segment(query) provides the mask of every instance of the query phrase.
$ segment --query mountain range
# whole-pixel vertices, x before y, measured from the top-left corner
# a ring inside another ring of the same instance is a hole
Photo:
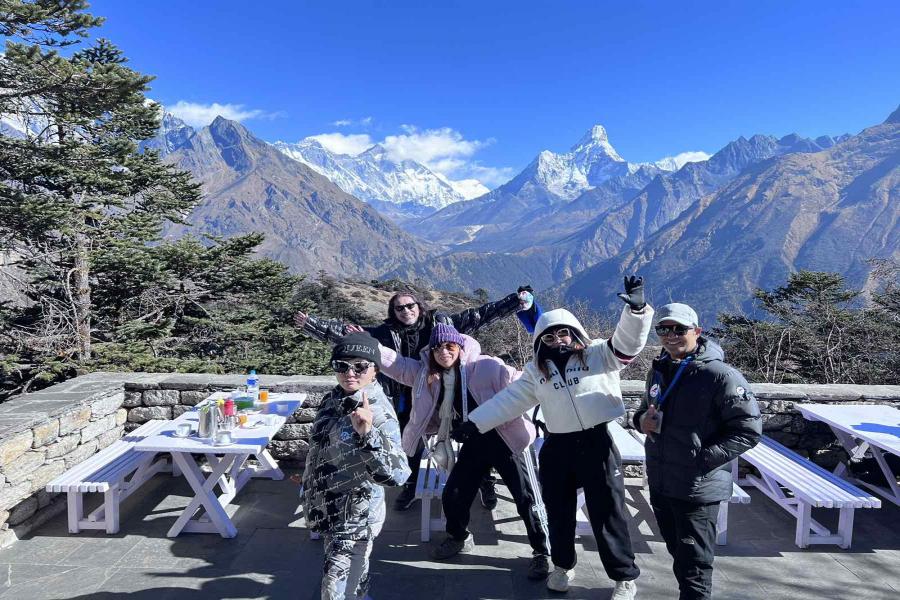
[[[721,188],[698,199],[655,233],[620,254],[583,271],[558,287],[565,299],[585,299],[598,308],[607,307],[623,273],[640,272],[647,278],[650,294],[659,303],[675,299],[700,307],[701,319],[711,323],[722,310],[753,314],[752,289],[770,289],[783,284],[789,273],[802,269],[840,272],[851,285],[863,287],[869,275],[868,258],[900,258],[900,108],[885,121],[817,152],[795,152],[752,164]]]
[[[167,150],[167,160],[191,172],[202,185],[204,198],[188,218],[192,227],[170,226],[163,232],[170,238],[190,233],[227,237],[253,231],[263,232],[266,237],[259,250],[264,255],[282,262],[296,272],[309,273],[321,270],[350,277],[371,278],[407,260],[422,260],[430,253],[429,244],[415,238],[381,215],[372,207],[345,192],[326,178],[305,165],[287,157],[271,145],[255,137],[242,124],[219,117],[207,127],[200,129]]]
[[[220,118],[197,132],[172,117],[165,120],[158,136],[144,145],[158,148],[173,162],[191,171],[203,184],[205,199],[189,218],[196,232],[225,236],[259,230],[268,236],[260,251],[299,272],[326,271],[351,277],[398,277],[452,290],[484,289],[497,297],[524,283],[556,292],[568,301],[585,300],[600,310],[614,305],[622,274],[637,272],[647,277],[649,297],[658,304],[674,298],[696,304],[706,322],[722,310],[753,312],[752,290],[783,284],[788,273],[804,268],[842,272],[852,285],[864,285],[869,272],[867,258],[899,258],[900,109],[882,123],[854,135],[816,137],[755,135],[735,139],[705,161],[684,163],[629,163],[616,152],[602,126],[594,126],[566,153],[543,151],[520,173],[504,185],[475,199],[449,201],[451,185],[415,162],[393,161],[379,145],[357,156],[335,155],[311,138],[297,144],[265,143],[240,124]],[[370,190],[364,203],[341,188]],[[165,235],[183,235],[187,229],[171,226]],[[436,192],[432,196],[418,195],[417,186]]]
[[[414,160],[394,160],[384,146],[377,144],[357,155],[338,154],[330,151],[317,140],[311,137],[294,144],[275,142],[273,146],[286,155],[308,166],[333,182],[346,192],[374,206],[383,214],[399,223],[423,217],[449,205],[489,191],[480,182],[474,186],[459,185]]]

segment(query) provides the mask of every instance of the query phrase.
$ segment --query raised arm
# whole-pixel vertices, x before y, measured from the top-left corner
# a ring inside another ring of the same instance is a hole
[[[294,317],[295,325],[308,335],[316,340],[333,344],[339,339],[348,333],[359,330],[358,326],[348,325],[337,319],[328,319],[317,317],[298,311]]]
[[[526,308],[532,308],[524,306],[525,300],[520,294],[524,291],[532,292],[530,286],[523,286],[515,293],[510,294],[499,301],[487,303],[477,308],[470,308],[450,316],[453,325],[460,333],[470,334],[485,326],[495,322]]]
[[[379,344],[379,349],[381,357],[381,371],[390,378],[406,386],[411,387],[413,386],[420,370],[423,366],[420,360],[402,356],[394,350]]]

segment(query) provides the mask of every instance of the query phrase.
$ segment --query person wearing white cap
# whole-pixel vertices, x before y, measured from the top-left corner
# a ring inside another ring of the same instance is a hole
[[[586,504],[601,560],[607,574],[615,583],[613,600],[632,600],[636,593],[636,580],[641,572],[636,564],[629,533],[621,460],[607,429],[607,423],[625,414],[618,373],[644,348],[654,311],[644,300],[643,279],[633,276],[625,279],[625,292],[617,295],[626,303],[613,334],[609,339],[592,340],[576,317],[563,308],[544,313],[538,320],[534,334],[535,358],[524,369],[521,377],[470,413],[469,420],[452,433],[455,439],[464,439],[473,430],[483,434],[540,404],[548,434],[540,452],[540,484],[548,515],[551,556],[555,568],[548,577],[547,588],[564,593],[575,575],[576,554],[575,549],[576,507],[578,488],[584,488]]]
[[[645,451],[651,505],[668,551],[673,558],[673,570],[679,585],[680,600],[711,599],[716,519],[720,501],[730,498],[733,489],[729,462],[758,443],[761,435],[761,421],[759,408],[747,382],[738,371],[724,362],[724,353],[717,344],[703,336],[697,313],[687,304],[672,303],[657,309],[655,329],[663,348],[648,374],[644,399],[633,418],[634,426],[646,434]]]

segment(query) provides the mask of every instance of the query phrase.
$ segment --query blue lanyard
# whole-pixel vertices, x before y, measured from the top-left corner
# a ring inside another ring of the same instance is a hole
[[[688,364],[693,359],[693,355],[686,358],[679,367],[673,379],[657,402],[657,408],[661,409],[667,397],[671,391],[676,385],[684,370]],[[654,378],[657,384],[661,385],[660,377],[658,371],[654,371]]]

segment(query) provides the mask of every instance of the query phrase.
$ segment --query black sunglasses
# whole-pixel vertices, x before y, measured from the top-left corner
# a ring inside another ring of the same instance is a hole
[[[678,336],[682,336],[694,328],[682,325],[678,325],[666,326],[659,325],[655,327],[655,331],[658,336],[662,337],[666,336],[670,333],[674,333]]]
[[[393,309],[398,312],[403,311],[401,310],[411,311],[418,305],[414,301],[413,303],[394,305]]]
[[[373,363],[366,361],[360,361],[352,363],[341,360],[331,360],[331,367],[335,373],[346,373],[352,368],[354,372],[358,375],[365,373],[371,367]]]

